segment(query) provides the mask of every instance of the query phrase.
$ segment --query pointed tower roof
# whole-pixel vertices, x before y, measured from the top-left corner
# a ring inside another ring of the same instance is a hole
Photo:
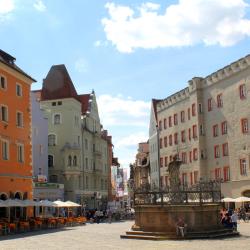
[[[90,98],[90,94],[81,94],[83,95],[78,95],[78,98],[77,99],[81,102],[82,106],[81,104],[82,108],[82,114],[86,114],[87,112],[87,110],[88,112],[90,108],[89,104],[90,106],[89,102]]]
[[[47,75],[43,82],[41,97],[42,100],[50,100],[57,99],[68,98],[72,97],[77,99],[77,93],[71,79],[67,70],[64,64],[60,64],[62,65],[53,65]]]

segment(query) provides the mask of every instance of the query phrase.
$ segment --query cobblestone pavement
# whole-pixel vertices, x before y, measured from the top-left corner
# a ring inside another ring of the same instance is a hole
[[[210,249],[215,250],[250,249],[250,223],[245,223],[243,222],[239,224],[239,230],[241,234],[241,237],[227,239],[213,240],[166,241],[158,241],[136,240],[120,239],[120,234],[124,234],[132,225],[133,221],[119,222],[110,224],[106,223],[96,224],[88,224],[85,226],[77,226],[72,228],[54,229],[37,232],[16,235],[8,236],[0,236],[0,249],[34,249],[32,250],[41,249],[61,249],[65,250],[70,249],[99,250],[106,249],[110,250],[131,249],[141,250],[149,249],[156,250],[161,249],[168,250],[176,249],[180,250],[184,249],[195,250],[205,250]]]

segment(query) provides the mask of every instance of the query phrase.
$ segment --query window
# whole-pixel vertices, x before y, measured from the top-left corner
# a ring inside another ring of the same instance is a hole
[[[88,141],[89,140],[85,139],[85,149],[88,150]]]
[[[225,121],[221,123],[221,131],[222,135],[227,134],[227,121]]]
[[[192,163],[192,151],[190,151],[189,154],[189,162]]]
[[[162,138],[160,138],[160,148],[162,148]]]
[[[186,138],[185,137],[185,130],[184,130],[182,131],[181,132],[181,140],[184,144]]]
[[[59,182],[58,181],[58,176],[56,175],[51,175],[50,178],[50,182],[55,183]]]
[[[247,168],[246,159],[244,158],[242,159],[240,159],[240,174],[244,176],[248,175],[247,174]]]
[[[229,181],[230,179],[230,170],[228,166],[224,167],[223,169],[224,181]]]
[[[212,111],[212,98],[209,98],[208,101],[208,112]]]
[[[189,141],[191,141],[191,127],[190,129],[189,127],[188,132]]]
[[[52,102],[52,106],[56,106],[56,102]]]
[[[49,135],[48,136],[48,146],[55,146],[56,144],[56,135],[52,134],[51,134]]]
[[[169,160],[171,163],[173,161],[173,157],[174,156],[170,155]]]
[[[169,177],[167,176],[165,176],[165,186],[168,187],[169,185]]]
[[[16,117],[16,123],[18,127],[23,127],[23,113],[19,112],[17,112]]]
[[[188,108],[188,120],[190,120],[190,108]]]
[[[203,111],[202,104],[200,103],[198,105],[199,109],[199,113],[200,115]]]
[[[72,164],[72,158],[70,154],[68,157],[68,166],[71,166]]]
[[[228,156],[228,143],[225,143],[223,144],[222,145],[223,156]]]
[[[20,97],[22,96],[22,86],[21,85],[17,83],[16,86],[16,95]]]
[[[172,146],[172,135],[169,135],[169,145]]]
[[[73,166],[77,166],[77,157],[76,154],[73,158]]]
[[[59,114],[55,114],[54,117],[54,122],[55,126],[56,124],[60,124],[61,122],[61,115]]]
[[[241,123],[242,133],[248,133],[248,119],[247,118],[243,118],[242,120],[241,118]]]
[[[102,178],[101,180],[101,190],[105,189],[104,188],[104,182]]]
[[[178,119],[177,114],[174,114],[174,125],[177,125],[178,123]]]
[[[5,122],[8,122],[8,107],[7,106],[3,106],[2,104],[1,109],[1,120]]]
[[[201,149],[200,151],[200,155],[201,159],[206,159],[206,155],[205,150]]]
[[[163,167],[163,158],[161,156],[160,161],[160,167]]]
[[[204,135],[204,129],[203,124],[200,124],[200,135]]]
[[[239,86],[239,91],[240,99],[245,99],[246,97],[246,86],[247,85],[243,84]]]
[[[1,144],[2,148],[2,159],[5,160],[9,160],[9,142],[5,140],[2,140]]]
[[[217,124],[213,126],[213,136],[216,137],[218,136],[218,125]]]
[[[186,152],[182,152],[182,163],[185,164],[187,163],[187,156]]]
[[[219,158],[220,156],[220,154],[219,145],[215,145],[217,146],[214,146],[214,158]]]
[[[217,107],[219,108],[223,107],[223,105],[222,94],[218,94],[220,95],[217,95]]]
[[[88,158],[85,158],[85,168],[88,169]]]
[[[53,167],[54,165],[54,159],[53,155],[48,155],[48,167]]]
[[[168,136],[164,137],[164,147],[167,147],[167,137]]]
[[[197,125],[193,125],[193,138],[197,138]]]
[[[192,105],[192,116],[195,116],[196,114],[196,107],[195,103],[193,104]]]
[[[7,81],[5,77],[1,75],[0,78],[0,88],[5,89],[7,89]]]
[[[221,180],[221,168],[215,168],[215,179],[217,180]]]
[[[89,187],[89,179],[87,175],[86,178],[86,182],[85,186],[86,184],[86,189],[90,188]]]
[[[174,136],[174,142],[176,146],[178,143],[178,133],[175,133]]]
[[[159,121],[159,129],[161,132],[162,128],[162,121]]]
[[[198,150],[199,149],[195,148],[193,150],[193,160],[198,160]]]
[[[172,127],[172,117],[170,115],[168,119],[169,121],[169,127]]]
[[[167,129],[167,120],[168,119],[164,118],[164,129]]]
[[[24,145],[22,144],[18,144],[17,147],[17,159],[19,163],[23,163],[24,161]]]
[[[181,111],[181,121],[182,123],[185,122],[185,111]]]
[[[194,183],[195,185],[198,181],[198,171],[194,171]]]
[[[62,101],[58,101],[57,103],[58,105],[62,105]]]
[[[165,160],[165,167],[169,166],[168,165],[168,157],[166,155]]]
[[[76,116],[74,118],[74,125],[77,127],[79,127],[79,118],[80,117]]]
[[[182,175],[182,183],[183,185],[187,185],[187,175],[188,174],[184,173]]]
[[[193,185],[193,174],[194,173],[190,172],[190,184]]]

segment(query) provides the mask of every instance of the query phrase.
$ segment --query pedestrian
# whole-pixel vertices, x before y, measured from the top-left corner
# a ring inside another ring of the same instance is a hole
[[[110,209],[109,208],[107,213],[108,217],[108,220],[111,225],[112,219],[112,210]]]
[[[183,237],[185,236],[187,226],[182,218],[179,218],[176,224],[176,232],[177,236],[180,235]]]
[[[233,226],[233,230],[237,231],[237,225],[238,215],[236,209],[233,214],[231,216],[231,221]]]

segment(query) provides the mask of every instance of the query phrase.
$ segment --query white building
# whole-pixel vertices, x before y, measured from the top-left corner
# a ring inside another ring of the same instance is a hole
[[[163,187],[169,185],[167,167],[174,155],[178,155],[182,162],[180,179],[182,184],[191,185],[197,182],[201,179],[206,180],[222,180],[222,191],[225,196],[235,197],[250,194],[250,170],[249,166],[250,154],[250,133],[249,129],[250,115],[250,55],[245,57],[217,71],[204,78],[196,77],[189,81],[188,87],[156,103],[156,115],[153,115],[151,110],[150,133],[149,143],[150,145],[150,157],[151,167],[157,156],[153,148],[157,143],[152,131],[156,131],[157,126],[154,127],[155,119],[157,119],[159,132],[160,164],[160,182]],[[151,182],[156,180],[156,173],[151,176]]]

